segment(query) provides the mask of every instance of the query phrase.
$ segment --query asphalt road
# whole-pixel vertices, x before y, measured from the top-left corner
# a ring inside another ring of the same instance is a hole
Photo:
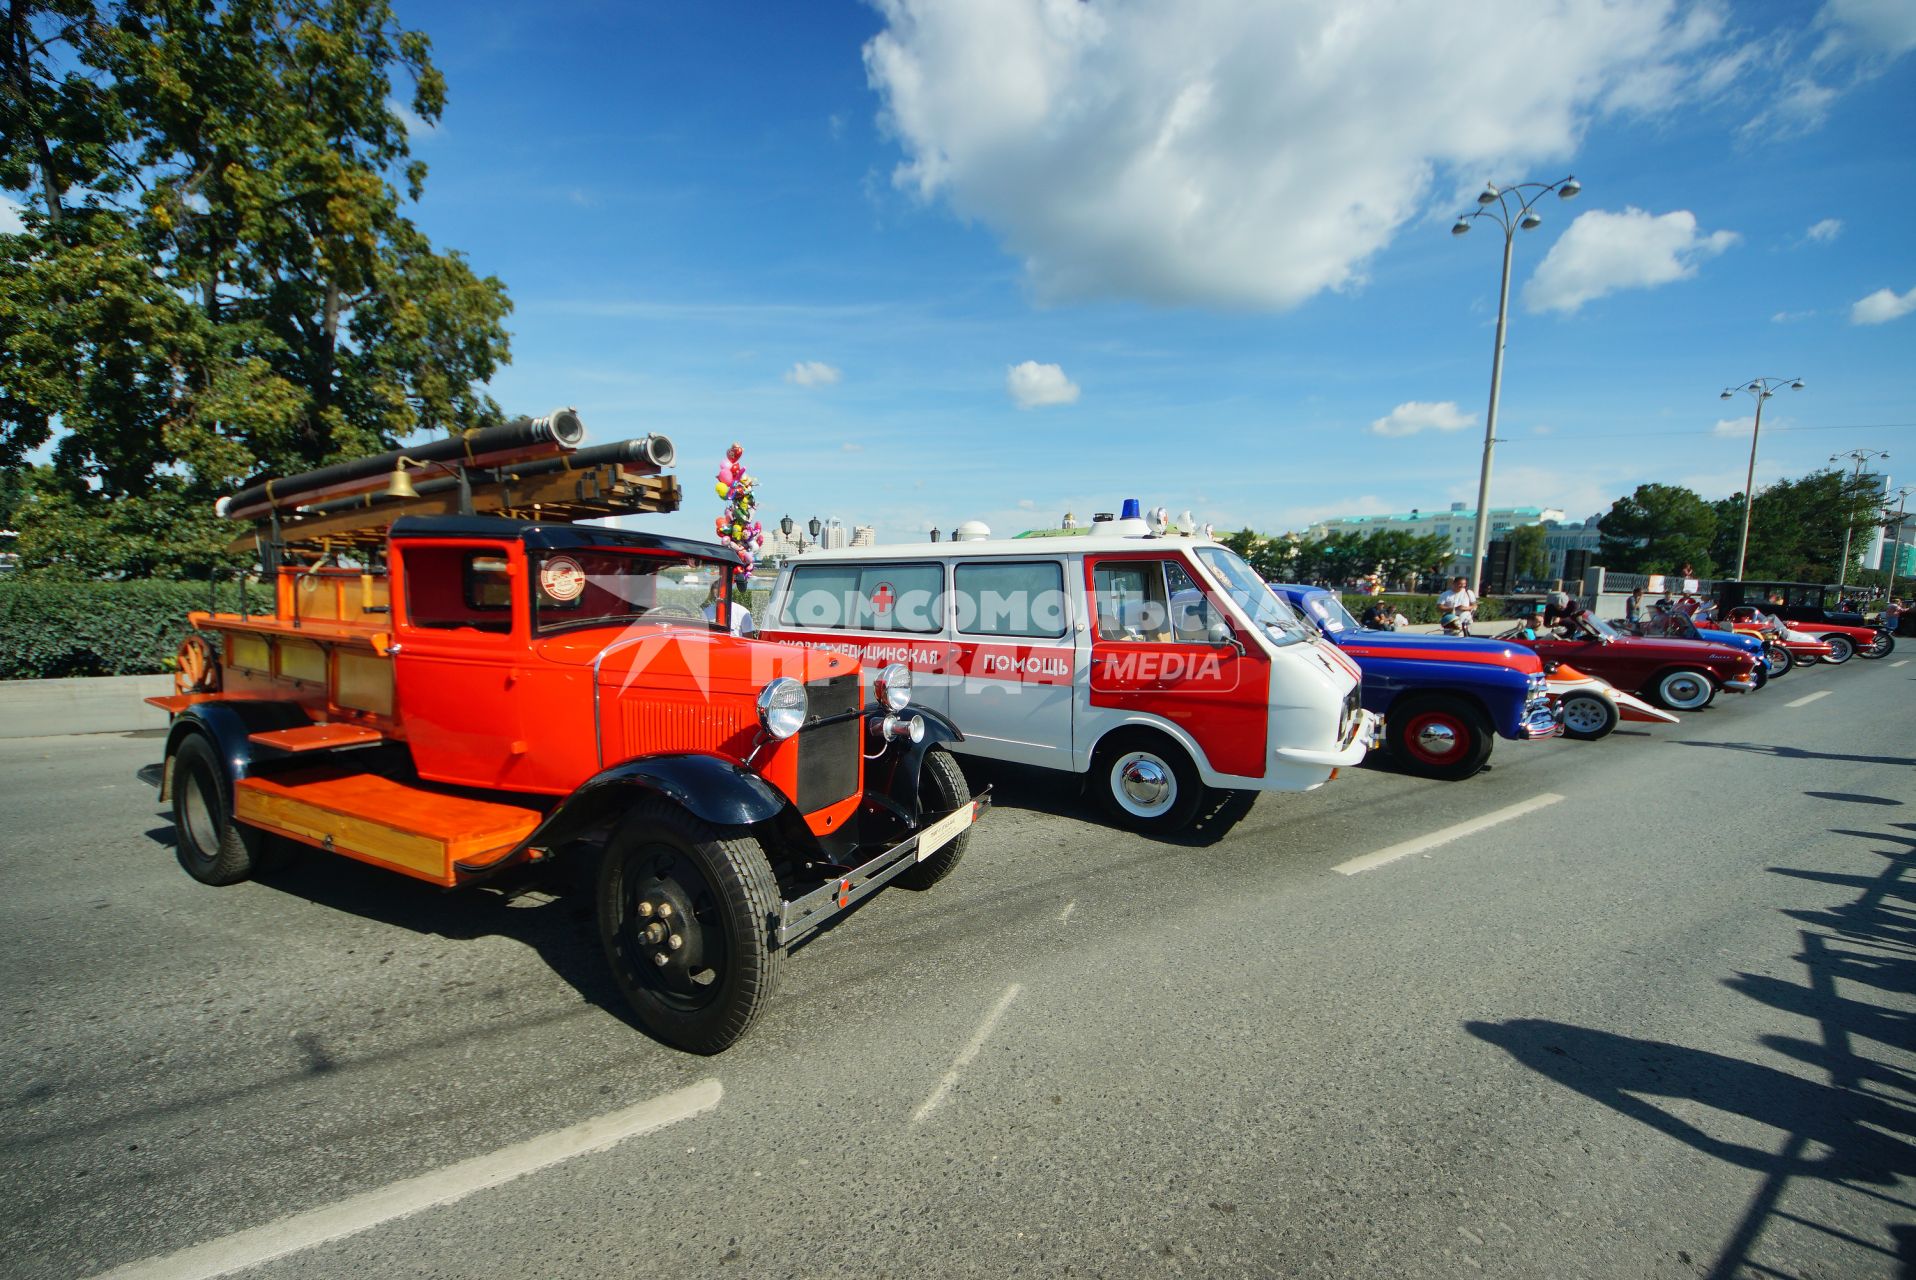
[[[6,1032],[0,1063],[0,1274],[66,1280],[220,1241],[229,1263],[262,1238],[302,1248],[246,1271],[251,1276],[1295,1275],[1300,1276],[1912,1276],[1916,1264],[1916,661],[1802,671],[1674,725],[1586,743],[1498,744],[1492,770],[1465,784],[1428,783],[1365,767],[1308,796],[1267,797],[1176,844],[1117,834],[1044,774],[994,772],[1000,800],[956,874],[928,894],[890,890],[791,959],[777,1002],[742,1045],[714,1060],[664,1050],[623,1021],[580,893],[448,894],[317,855],[266,882],[208,890],[178,871],[152,792],[133,776],[160,748],[154,737],[97,736],[0,741],[0,957]],[[1528,803],[1533,812],[1354,875],[1336,867],[1460,823]],[[553,1164],[553,1143],[608,1141],[596,1120],[660,1098],[668,1112],[622,1140]],[[203,1252],[150,1274],[209,1275]],[[419,1210],[344,1236],[343,1221]]]

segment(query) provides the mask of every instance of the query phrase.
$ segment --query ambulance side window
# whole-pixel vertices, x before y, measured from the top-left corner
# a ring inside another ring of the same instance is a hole
[[[966,634],[1057,640],[1067,633],[1067,616],[1062,567],[1058,562],[1023,562],[981,561],[955,565],[954,584],[957,631]]]
[[[1095,566],[1093,572],[1099,638],[1106,641],[1167,642],[1173,639],[1165,582],[1164,561],[1107,561]]]
[[[1165,564],[1171,622],[1175,639],[1180,642],[1205,643],[1209,640],[1215,614],[1208,597],[1180,563],[1172,561]]]
[[[795,566],[780,614],[780,624],[805,628],[868,630],[932,635],[944,629],[944,569],[942,564],[863,564],[825,563]]]

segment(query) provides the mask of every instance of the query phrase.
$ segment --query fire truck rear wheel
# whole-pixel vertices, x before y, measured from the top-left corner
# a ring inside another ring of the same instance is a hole
[[[268,837],[233,821],[229,781],[212,745],[196,733],[185,737],[174,757],[172,787],[176,855],[184,871],[202,883],[215,886],[229,885],[249,878],[259,868]]]
[[[1146,834],[1163,834],[1181,830],[1192,821],[1204,799],[1205,788],[1193,762],[1182,748],[1160,733],[1133,730],[1114,734],[1100,745],[1091,774],[1104,810],[1120,825]]]
[[[761,843],[748,834],[722,832],[668,801],[653,797],[633,809],[608,842],[601,861],[597,891],[598,930],[616,981],[644,1028],[666,1044],[699,1054],[717,1054],[744,1035],[774,991],[781,954],[772,947],[768,926],[781,901],[774,873]]]
[[[971,802],[971,791],[959,765],[950,753],[934,747],[925,754],[919,775],[918,796],[920,811],[928,816],[942,816]],[[971,831],[967,830],[930,856],[900,875],[895,882],[898,886],[919,891],[929,889],[953,870],[962,858],[969,841]]]

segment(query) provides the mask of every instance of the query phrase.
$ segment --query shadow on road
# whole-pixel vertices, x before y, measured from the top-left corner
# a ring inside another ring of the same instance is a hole
[[[1010,807],[1107,826],[1111,821],[1101,812],[1081,780],[1054,770],[963,756],[962,769],[975,792],[990,784],[994,807]],[[1181,832],[1151,837],[1163,843],[1188,847],[1203,847],[1217,844],[1251,811],[1256,799],[1255,792],[1209,791],[1192,824]]]
[[[1805,791],[1803,794],[1809,797],[1836,801],[1883,806],[1901,806],[1904,802],[1890,798],[1857,793],[1832,792],[1828,791]]]
[[[1735,751],[1767,755],[1788,759],[1806,759],[1829,760],[1916,767],[1916,758],[1817,752],[1795,747],[1769,743],[1719,742],[1692,740],[1675,740],[1677,745]]]
[[[1763,1035],[1763,1047],[1825,1075],[1821,1082],[1750,1060],[1541,1019],[1466,1023],[1467,1030],[1541,1074],[1718,1160],[1763,1174],[1763,1181],[1706,1274],[1716,1280],[1775,1272],[1753,1258],[1764,1229],[1782,1221],[1800,1225],[1882,1259],[1895,1258],[1901,1275],[1916,1278],[1916,1232],[1908,1225],[1916,1205],[1894,1194],[1899,1180],[1916,1174],[1916,1076],[1881,1059],[1885,1050],[1907,1051],[1916,1038],[1908,997],[1916,992],[1916,932],[1906,903],[1916,899],[1916,885],[1904,879],[1916,865],[1916,839],[1889,831],[1840,831],[1872,842],[1884,865],[1877,876],[1847,875],[1806,868],[1771,867],[1775,874],[1857,888],[1857,900],[1831,911],[1785,913],[1815,927],[1801,930],[1800,981],[1742,972],[1724,980],[1726,986],[1785,1014],[1815,1023],[1817,1038]],[[1821,1180],[1881,1202],[1890,1249],[1805,1215],[1804,1196],[1782,1205],[1793,1180]],[[1692,1117],[1697,1106],[1759,1122],[1788,1135],[1775,1150],[1721,1138]]]

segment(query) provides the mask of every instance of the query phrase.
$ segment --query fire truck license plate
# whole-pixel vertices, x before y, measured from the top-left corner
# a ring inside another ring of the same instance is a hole
[[[959,835],[975,821],[976,802],[968,804],[925,828],[919,835],[916,860],[923,861]]]

